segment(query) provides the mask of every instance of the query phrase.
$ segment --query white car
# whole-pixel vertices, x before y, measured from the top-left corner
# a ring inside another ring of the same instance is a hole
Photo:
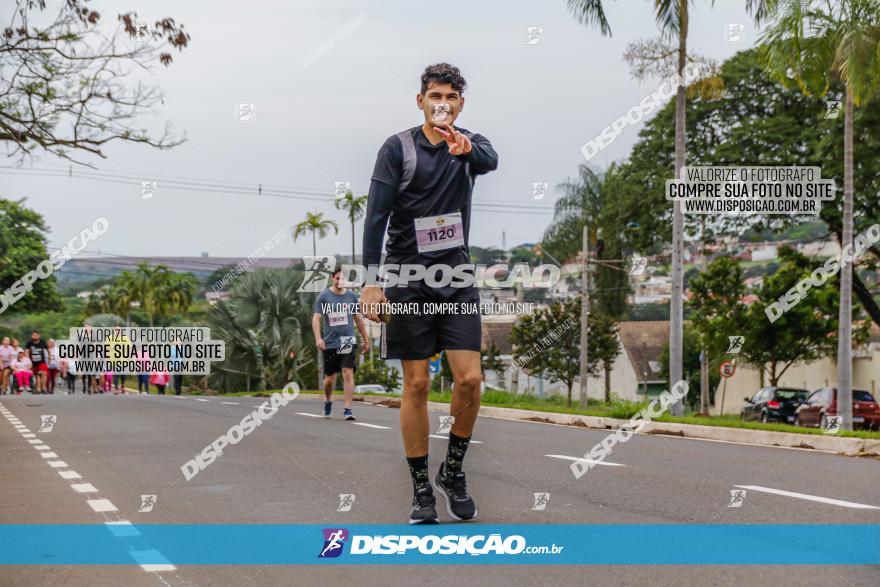
[[[366,384],[362,385],[357,385],[355,389],[355,393],[388,393],[387,389],[383,386],[378,384]]]

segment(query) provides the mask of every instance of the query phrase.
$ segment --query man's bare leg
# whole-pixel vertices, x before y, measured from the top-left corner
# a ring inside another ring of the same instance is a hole
[[[428,360],[403,360],[403,393],[400,410],[400,423],[405,452],[413,486],[413,511],[410,517],[410,524],[436,524],[438,519],[435,507],[436,501],[433,494],[428,467],[428,430],[429,424],[427,406],[429,384],[428,371]]]
[[[331,375],[325,375],[324,382],[324,389],[325,401],[332,401],[332,395],[336,380],[336,374]]]
[[[451,430],[456,436],[468,438],[471,436],[480,406],[482,376],[481,371],[480,353],[475,351],[459,350],[446,350],[445,354],[453,376],[454,385],[449,414],[455,418]]]
[[[349,368],[342,368],[344,395],[344,408],[350,408],[353,400],[353,395],[355,386],[354,383],[354,370]]]
[[[405,452],[407,458],[427,456],[428,452],[428,421],[427,402],[429,385],[428,372],[428,359],[424,360],[403,360],[403,396],[401,400],[400,415],[400,423]]]
[[[446,458],[435,477],[435,485],[446,500],[447,511],[452,518],[459,520],[467,520],[475,518],[477,514],[476,505],[467,491],[463,463],[479,409],[480,401],[481,368],[479,351],[454,350],[445,352],[453,375],[454,386],[450,412],[454,419],[449,436]]]

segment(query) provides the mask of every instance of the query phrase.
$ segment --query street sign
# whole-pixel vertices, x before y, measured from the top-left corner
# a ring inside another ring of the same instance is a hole
[[[429,367],[429,372],[432,374],[439,374],[441,365],[441,353],[438,353],[430,358]]]
[[[729,378],[735,373],[736,367],[735,363],[731,361],[723,361],[720,366],[720,374],[722,378]]]

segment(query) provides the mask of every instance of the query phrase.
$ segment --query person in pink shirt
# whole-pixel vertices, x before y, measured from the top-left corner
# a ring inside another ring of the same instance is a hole
[[[159,395],[165,395],[165,389],[168,384],[170,380],[170,375],[167,370],[160,371],[153,371],[150,376],[150,384],[156,385]]]
[[[30,391],[30,381],[33,376],[32,363],[23,350],[19,354],[17,359],[13,360],[12,367],[15,376],[19,394],[23,391]]]

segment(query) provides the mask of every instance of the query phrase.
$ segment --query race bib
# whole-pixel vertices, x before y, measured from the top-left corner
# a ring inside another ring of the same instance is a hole
[[[328,316],[329,320],[329,324],[331,327],[340,326],[348,326],[348,314],[341,312],[336,313],[330,313]]]
[[[353,350],[356,344],[356,336],[340,336],[340,346],[336,354],[350,354]]]
[[[418,252],[422,253],[454,248],[464,245],[464,233],[461,212],[456,212],[449,214],[420,218],[414,220]]]

